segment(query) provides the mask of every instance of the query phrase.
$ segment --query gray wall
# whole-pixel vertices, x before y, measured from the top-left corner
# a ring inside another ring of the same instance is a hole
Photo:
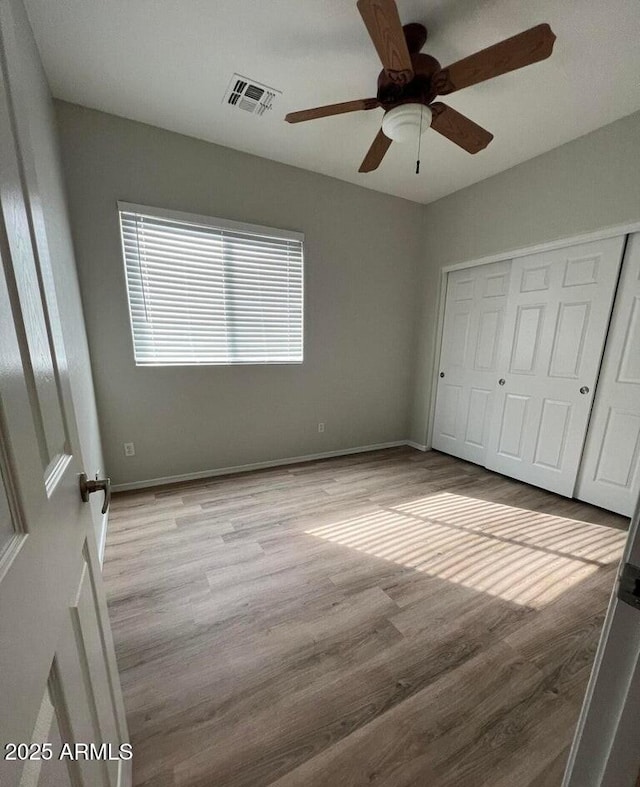
[[[84,469],[90,476],[103,472],[104,468],[90,363],[68,215],[52,99],[30,26],[21,0],[13,0],[12,6],[19,61],[15,66],[20,75],[20,95],[14,97],[26,113],[35,180],[33,191],[39,198],[38,208],[42,211],[58,304],[68,365],[73,404],[80,440],[79,450]],[[103,518],[100,512],[100,501],[96,499],[92,501],[92,514],[99,544],[103,534]]]
[[[423,206],[157,128],[68,104],[56,104],[107,468],[115,484],[406,439],[413,388],[418,269],[422,244]],[[200,367],[135,367],[132,348],[116,207],[117,199],[305,232],[305,363],[300,366]],[[122,443],[134,441],[137,456],[125,458]],[[327,423],[324,435],[316,432],[319,421]]]
[[[565,145],[426,206],[424,210],[424,238],[421,295],[422,306],[416,362],[416,381],[411,417],[410,435],[412,440],[424,445],[426,438],[435,347],[436,309],[442,267],[597,230],[615,225],[640,221],[640,113],[635,113]]]
[[[425,207],[146,125],[60,102],[56,104],[107,467],[116,484],[405,439],[426,444],[440,271],[443,266],[640,220],[640,112]],[[306,234],[305,362],[302,366],[135,368],[131,343],[116,211],[117,199],[302,231]],[[121,445],[135,441],[137,456],[125,459]],[[326,432],[318,435],[317,422],[326,421]]]

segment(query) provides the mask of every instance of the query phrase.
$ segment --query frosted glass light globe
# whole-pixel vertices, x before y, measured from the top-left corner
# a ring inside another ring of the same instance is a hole
[[[432,112],[430,108],[424,105],[416,103],[406,103],[393,108],[385,113],[382,122],[383,133],[390,139],[397,142],[409,142],[418,140],[421,126],[423,134],[429,127],[432,119]]]

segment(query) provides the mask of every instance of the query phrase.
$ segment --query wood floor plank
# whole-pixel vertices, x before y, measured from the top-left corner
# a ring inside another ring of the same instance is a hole
[[[401,784],[401,773],[406,772],[410,785],[418,775],[423,779],[423,784],[447,784],[448,772],[432,766],[434,752],[441,763],[447,763],[473,744],[478,734],[478,728],[500,718],[511,704],[534,694],[541,681],[536,669],[501,642],[466,661],[457,669],[389,710],[289,773],[276,782],[277,787],[290,787],[303,784],[313,787],[336,785]],[[438,708],[438,713],[431,712],[430,708]]]
[[[105,554],[104,574],[134,753],[134,787],[320,787],[375,784],[390,787],[558,787],[625,537],[625,518],[523,484],[445,455],[403,447],[115,495]]]

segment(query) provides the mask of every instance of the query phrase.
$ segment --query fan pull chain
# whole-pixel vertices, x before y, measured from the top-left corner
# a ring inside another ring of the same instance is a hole
[[[418,142],[418,149],[415,174],[418,175],[420,170],[420,154],[421,146],[422,126],[422,122],[423,112],[421,106],[420,117],[420,122]]]

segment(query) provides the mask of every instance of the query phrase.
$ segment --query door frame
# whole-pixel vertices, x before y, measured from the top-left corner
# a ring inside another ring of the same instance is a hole
[[[529,255],[618,236],[640,232],[640,221],[606,227],[592,232],[558,239],[491,255],[451,264],[441,268],[436,309],[437,317],[436,330],[432,345],[434,351],[431,372],[430,397],[425,442],[425,450],[431,450],[435,417],[438,377],[441,359],[447,285],[449,272],[497,262],[502,262]]]

